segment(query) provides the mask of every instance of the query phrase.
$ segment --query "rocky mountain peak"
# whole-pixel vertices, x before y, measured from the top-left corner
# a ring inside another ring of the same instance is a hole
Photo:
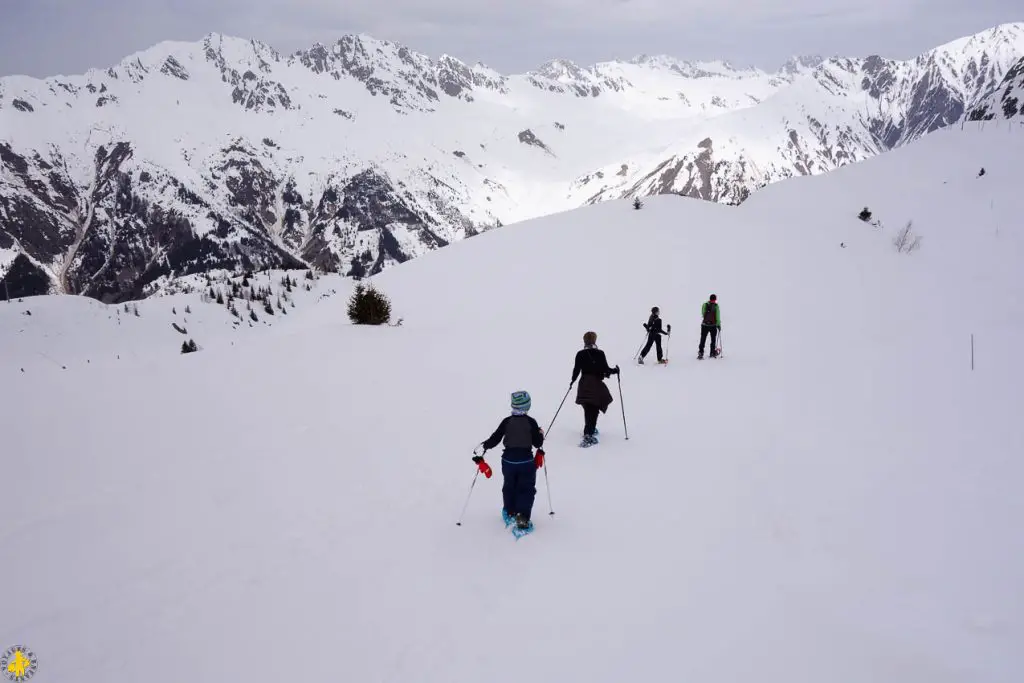
[[[592,74],[571,60],[563,59],[553,59],[541,65],[536,71],[532,72],[540,76],[554,80],[564,82],[575,82],[587,80]]]
[[[778,69],[778,73],[787,76],[793,76],[812,71],[825,62],[825,58],[820,55],[804,55],[802,56],[794,56],[789,59]]]

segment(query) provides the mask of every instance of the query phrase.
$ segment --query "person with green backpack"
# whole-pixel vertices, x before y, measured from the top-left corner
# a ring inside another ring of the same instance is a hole
[[[708,301],[703,303],[701,309],[702,322],[701,327],[701,334],[697,360],[703,360],[706,342],[709,333],[711,338],[711,348],[710,357],[714,358],[719,355],[718,351],[717,342],[718,336],[721,330],[721,318],[719,304],[718,306],[716,294],[711,294]]]

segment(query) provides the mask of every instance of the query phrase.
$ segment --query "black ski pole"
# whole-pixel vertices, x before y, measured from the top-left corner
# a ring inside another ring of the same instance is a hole
[[[637,360],[643,348],[647,341],[648,336],[645,334],[644,340],[633,355],[633,361]]]
[[[552,507],[550,488],[548,471],[547,466],[547,457],[545,456],[543,465],[545,480],[545,484],[549,505],[549,515],[554,515],[553,506]],[[544,433],[546,439],[558,415],[574,384],[574,381],[572,381],[555,414],[547,430]]]
[[[457,522],[457,526],[461,526],[464,515],[468,507],[468,504],[476,481],[481,471],[478,467],[472,481],[466,501]],[[477,451],[482,444],[482,443],[473,448],[473,452],[474,456],[477,456]]]
[[[547,463],[547,458],[545,454],[544,461],[544,465],[543,465],[545,477],[545,484],[549,505],[549,515],[552,516],[555,514],[552,507],[551,498],[550,488],[548,476]]]
[[[479,468],[474,475],[469,492],[465,503],[461,513],[457,522],[457,526],[461,526],[463,517],[468,506],[469,501],[476,481],[480,473]]]
[[[551,429],[564,403],[567,398],[569,393],[573,387],[574,381],[570,383],[570,386],[562,400],[547,430],[545,430],[545,437],[547,436]]]
[[[624,408],[624,404],[622,396],[621,381],[621,375],[617,373],[617,378],[619,391],[620,395],[620,407],[622,408],[622,412],[625,435],[625,440],[629,440],[628,433],[628,429],[626,425],[626,420]]]

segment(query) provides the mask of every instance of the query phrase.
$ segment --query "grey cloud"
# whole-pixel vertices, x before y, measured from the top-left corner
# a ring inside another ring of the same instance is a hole
[[[505,72],[527,70],[551,58],[562,57],[585,63],[649,53],[665,53],[688,59],[727,59],[733,62],[773,68],[793,54],[860,55],[874,53],[907,58],[940,43],[1019,17],[1019,0],[705,0],[522,0],[518,2],[481,2],[477,0],[303,0],[13,0],[0,0],[0,74],[25,73],[38,76],[85,71],[89,67],[104,67],[162,40],[196,40],[208,31],[257,38],[286,53],[319,42],[329,43],[346,33],[361,32],[402,43],[433,56],[446,52],[467,61],[482,61]]]

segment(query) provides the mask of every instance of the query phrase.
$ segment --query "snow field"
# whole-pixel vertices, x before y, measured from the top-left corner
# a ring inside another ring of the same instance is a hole
[[[356,328],[345,320],[345,291],[237,344],[212,343],[200,353],[63,372],[5,372],[1,428],[15,480],[0,500],[0,563],[10,584],[0,641],[23,642],[40,656],[40,680],[180,682],[184,665],[191,680],[553,681],[694,680],[717,682],[1016,681],[1022,668],[1024,542],[1020,535],[1021,361],[1014,352],[1024,335],[1016,162],[1024,137],[972,130],[939,133],[897,152],[825,176],[778,184],[734,208],[675,197],[652,198],[640,212],[620,201],[508,226],[427,255],[374,278],[405,322],[397,328]],[[573,356],[589,328],[621,374],[630,439],[624,441],[617,381],[596,449],[576,449],[583,417],[569,397],[546,443],[554,516],[548,516],[545,476],[539,472],[534,534],[516,543],[499,521],[501,474],[478,480],[461,528],[454,525],[473,476],[471,451],[507,413],[511,390],[531,391],[534,417],[546,428],[569,384]],[[713,290],[722,304],[725,359],[695,361],[700,302]],[[668,367],[631,365],[652,305],[673,328]],[[897,227],[911,217],[924,237],[919,252],[898,255],[890,242]],[[974,329],[985,346],[972,373],[967,339]],[[866,203],[885,226],[880,231],[854,218]]]

